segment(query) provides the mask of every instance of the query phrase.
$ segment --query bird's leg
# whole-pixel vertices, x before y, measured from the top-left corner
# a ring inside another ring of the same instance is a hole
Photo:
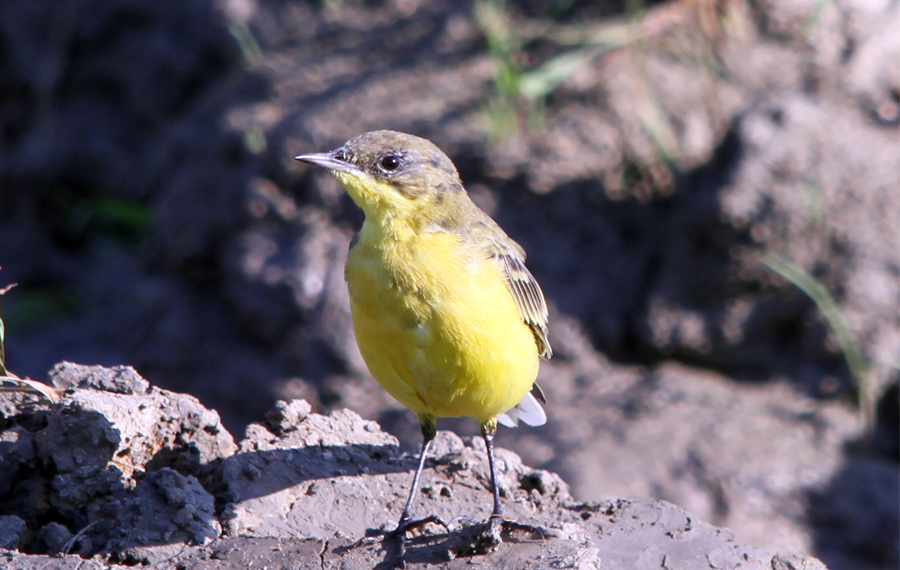
[[[396,541],[396,556],[393,564],[400,568],[405,568],[405,533],[430,523],[438,524],[448,530],[448,525],[437,516],[433,515],[417,520],[412,520],[412,512],[422,472],[424,468],[428,450],[436,435],[436,418],[431,415],[419,415],[423,441],[417,467],[406,503],[396,528],[390,531],[375,531],[343,549],[350,550],[373,543],[376,536],[382,536],[387,540]]]
[[[412,520],[412,512],[422,472],[424,468],[428,450],[436,435],[436,421],[434,416],[424,414],[419,417],[423,438],[423,442],[417,468],[411,486],[408,498],[396,529],[387,534],[388,538],[396,539],[398,547],[398,558],[400,562],[400,567],[404,567],[403,558],[405,551],[405,532],[418,528],[430,523],[435,523],[447,528],[447,524],[435,515],[416,520]]]
[[[500,497],[494,448],[494,439],[497,427],[497,423],[495,419],[493,422],[486,422],[482,423],[481,428],[482,436],[485,442],[487,451],[491,476],[491,484],[493,495],[493,509],[490,517],[491,521],[503,521],[502,505]]]
[[[501,542],[500,533],[504,524],[503,512],[498,481],[497,469],[494,448],[494,439],[497,428],[497,422],[495,420],[481,423],[481,433],[486,445],[488,457],[491,480],[491,487],[493,495],[493,509],[487,525],[484,530],[483,539],[487,539],[492,544],[498,544]]]
[[[491,483],[494,503],[492,512],[486,528],[486,534],[493,540],[500,543],[500,531],[505,530],[517,530],[529,532],[541,537],[546,537],[545,529],[538,527],[509,520],[504,518],[498,482],[497,468],[494,447],[494,439],[497,428],[497,419],[481,423],[481,432],[486,445],[491,475]]]
[[[395,533],[404,532],[411,521],[414,502],[417,495],[420,478],[423,471],[429,448],[436,435],[436,426],[434,418],[422,417],[420,420],[421,431],[423,436],[423,441],[420,453],[418,465],[412,481],[411,487],[406,504],[399,520]]]

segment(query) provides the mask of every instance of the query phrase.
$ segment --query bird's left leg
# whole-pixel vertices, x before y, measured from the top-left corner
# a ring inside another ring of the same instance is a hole
[[[498,482],[498,475],[494,447],[494,439],[497,428],[497,419],[485,421],[481,425],[481,433],[486,445],[491,475],[491,484],[493,496],[493,509],[485,531],[485,535],[490,535],[495,541],[500,542],[500,535],[502,530],[522,530],[543,537],[547,535],[546,529],[505,519],[503,515],[503,510]]]
[[[494,448],[494,439],[497,428],[497,420],[482,422],[481,429],[482,436],[485,442],[488,456],[491,479],[491,484],[493,496],[493,509],[490,518],[492,526],[503,521],[503,512],[498,482],[497,469]]]

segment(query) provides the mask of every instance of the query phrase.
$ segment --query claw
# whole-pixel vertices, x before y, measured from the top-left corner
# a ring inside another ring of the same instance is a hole
[[[393,557],[393,567],[405,569],[406,533],[423,527],[429,524],[435,524],[441,526],[450,534],[449,525],[436,515],[432,515],[422,519],[401,521],[394,530],[376,529],[370,529],[366,536],[351,544],[341,548],[342,551],[347,551],[381,541],[396,543],[396,551]]]
[[[520,541],[510,535],[515,532],[528,532],[528,537],[522,540],[545,540],[559,534],[551,529],[517,522],[505,519],[500,515],[492,515],[488,520],[466,528],[457,533],[450,548],[455,556],[469,556],[486,554],[494,550],[504,541],[504,536],[507,540]]]
[[[387,532],[384,536],[386,540],[395,540],[397,545],[397,552],[398,568],[405,568],[405,537],[406,533],[416,529],[421,528],[428,524],[436,524],[443,527],[449,534],[449,526],[435,514],[422,519],[406,521],[400,523],[397,528],[392,531]]]
[[[502,530],[508,533],[515,531],[520,531],[532,534],[531,538],[535,538],[541,540],[545,540],[557,535],[558,533],[550,529],[544,527],[522,523],[500,517],[498,523],[497,520],[499,518],[491,517],[491,524],[499,524]]]

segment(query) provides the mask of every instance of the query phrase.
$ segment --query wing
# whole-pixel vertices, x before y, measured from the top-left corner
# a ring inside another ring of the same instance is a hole
[[[552,355],[552,350],[549,343],[547,327],[548,321],[548,311],[544,296],[536,280],[524,265],[524,254],[505,245],[494,242],[489,255],[499,261],[505,272],[508,287],[524,321],[533,331],[541,357],[549,359]]]

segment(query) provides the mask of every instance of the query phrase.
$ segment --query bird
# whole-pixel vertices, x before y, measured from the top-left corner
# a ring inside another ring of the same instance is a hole
[[[548,308],[541,287],[525,265],[525,250],[505,233],[496,222],[471,200],[451,159],[428,139],[395,131],[381,130],[359,134],[331,152],[300,154],[295,159],[331,171],[365,215],[362,226],[351,242],[345,269],[354,333],[362,356],[372,376],[393,397],[418,415],[423,441],[407,501],[393,535],[399,540],[402,559],[404,533],[424,523],[439,521],[435,516],[413,520],[413,506],[430,444],[435,439],[437,417],[470,417],[479,422],[489,461],[494,506],[488,522],[493,528],[504,523],[493,441],[499,424],[513,428],[520,422],[535,426],[546,423],[545,398],[536,381],[541,359],[549,359],[553,354],[548,338]]]

